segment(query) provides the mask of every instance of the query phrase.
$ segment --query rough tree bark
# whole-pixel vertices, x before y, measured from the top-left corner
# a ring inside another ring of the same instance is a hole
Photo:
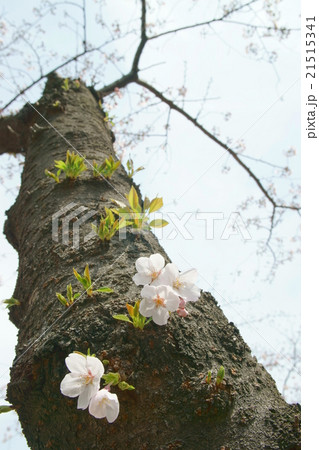
[[[126,240],[113,238],[108,246],[102,245],[98,239],[82,243],[78,250],[52,240],[52,214],[72,202],[100,211],[111,204],[110,198],[123,200],[121,196],[128,192],[132,183],[121,166],[110,181],[116,190],[101,179],[94,179],[91,171],[85,172],[78,181],[57,184],[44,176],[44,168],[53,169],[54,159],[64,159],[68,145],[36,112],[29,121],[28,135],[23,137],[26,155],[21,187],[16,203],[9,211],[5,229],[7,238],[19,253],[19,272],[14,297],[20,299],[21,305],[11,308],[10,318],[19,329],[19,338],[8,391],[8,399],[16,408],[28,443],[32,449],[125,449],[295,449],[300,448],[300,405],[288,405],[279,393],[272,378],[253,356],[233,323],[229,323],[210,293],[202,293],[200,300],[190,307],[190,316],[185,319],[172,316],[167,326],[159,327],[152,323],[142,331],[134,329],[131,325],[111,319],[113,314],[124,313],[125,303],[138,297],[140,290],[132,282],[135,259],[158,252],[169,259],[151,232],[138,237],[128,232]],[[111,137],[96,99],[90,90],[81,84],[80,89],[63,92],[60,79],[52,76],[48,80],[43,96],[35,106],[43,116],[89,160],[102,162],[107,155],[114,155]],[[74,350],[86,352],[89,347],[98,357],[111,361],[107,369],[120,372],[121,376],[137,387],[135,391],[119,391],[120,415],[115,424],[93,418],[88,412],[76,409],[76,400],[61,396],[59,385],[67,370],[63,359]],[[76,284],[71,268],[82,272],[88,262],[93,280],[100,279],[99,285],[108,285],[114,289],[114,294],[97,296],[92,299],[84,295],[73,307],[66,311],[55,296],[56,292],[65,292],[67,283]],[[216,372],[222,363],[226,370],[224,389],[217,392],[203,381],[209,368]],[[81,239],[91,229],[88,223],[81,228]],[[61,101],[61,108],[51,107],[56,100]]]

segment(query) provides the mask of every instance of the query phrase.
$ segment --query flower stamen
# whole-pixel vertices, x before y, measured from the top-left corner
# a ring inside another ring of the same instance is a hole
[[[153,281],[160,275],[161,271],[156,272],[156,271],[152,272],[151,275],[152,281]]]
[[[165,307],[165,299],[161,298],[159,295],[158,293],[156,298],[154,298],[154,302],[157,308],[161,306],[164,307]]]
[[[84,376],[85,380],[85,385],[92,384],[94,379],[94,375],[92,374],[91,370],[88,370],[88,374]]]
[[[173,287],[176,289],[179,289],[182,285],[181,281],[177,278],[173,283]]]

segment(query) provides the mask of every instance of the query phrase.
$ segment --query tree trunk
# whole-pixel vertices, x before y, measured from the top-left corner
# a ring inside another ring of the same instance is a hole
[[[8,391],[8,400],[16,407],[27,441],[32,449],[176,449],[300,449],[300,405],[288,405],[279,393],[272,378],[253,356],[233,323],[229,323],[210,293],[202,293],[200,300],[189,307],[190,314],[185,320],[173,314],[167,326],[160,327],[151,322],[142,332],[128,324],[114,320],[111,315],[125,313],[125,303],[137,299],[141,290],[132,283],[136,258],[158,252],[169,259],[151,232],[138,236],[128,232],[126,239],[121,240],[116,236],[105,246],[97,238],[82,242],[90,230],[89,220],[80,227],[81,244],[78,249],[52,240],[52,216],[68,204],[84,205],[90,211],[102,211],[105,205],[110,207],[112,198],[122,200],[132,183],[121,166],[112,178],[111,186],[101,179],[94,179],[90,169],[74,182],[64,181],[58,184],[44,175],[45,168],[52,170],[56,159],[64,159],[68,146],[58,133],[38,115],[30,132],[20,193],[15,204],[9,211],[5,229],[8,239],[19,253],[19,273],[14,295],[22,304],[11,308],[10,318],[19,329],[19,338]],[[95,97],[85,86],[65,92],[61,89],[62,80],[52,75],[48,80],[42,99],[35,106],[48,121],[90,161],[102,162],[107,155],[114,154],[111,136]],[[60,394],[60,383],[67,371],[64,358],[73,351],[87,352],[88,348],[100,358],[109,360],[108,370],[120,372],[121,376],[136,387],[136,391],[112,391],[118,393],[121,414],[113,425],[90,416],[87,410],[77,410],[75,401]],[[77,284],[72,272],[74,266],[81,274],[88,262],[93,281],[99,279],[98,286],[107,285],[114,289],[114,294],[100,294],[94,297],[82,296],[73,307],[66,309],[57,301],[56,292],[65,294],[67,283]],[[204,377],[211,368],[215,375],[221,364],[225,367],[225,379],[221,389],[216,390],[214,382],[208,386]],[[56,100],[60,100],[60,107],[52,107]]]

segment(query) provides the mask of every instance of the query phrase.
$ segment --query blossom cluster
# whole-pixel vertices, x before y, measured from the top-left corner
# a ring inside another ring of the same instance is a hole
[[[166,325],[171,312],[176,312],[180,317],[185,317],[189,314],[185,307],[187,302],[193,302],[197,301],[200,295],[200,290],[195,284],[197,277],[197,271],[193,269],[180,273],[176,265],[172,263],[166,265],[163,256],[157,253],[147,257],[141,257],[137,259],[136,264],[137,273],[133,277],[134,284],[143,286],[141,293],[142,300],[139,307],[140,313],[146,317],[151,317],[156,324],[161,325]]]
[[[60,389],[63,395],[73,398],[78,397],[77,408],[84,410],[89,407],[89,413],[96,418],[106,418],[109,423],[113,422],[117,419],[119,412],[119,403],[117,395],[110,392],[110,385],[100,390],[100,381],[104,373],[104,367],[101,361],[97,358],[93,356],[87,356],[74,352],[69,355],[65,360],[66,365],[70,372],[65,376],[60,385]]]

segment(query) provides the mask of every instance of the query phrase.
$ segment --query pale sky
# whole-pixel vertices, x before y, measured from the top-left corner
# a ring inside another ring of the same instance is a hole
[[[260,236],[253,227],[247,227],[252,239],[244,243],[241,236],[231,236],[227,241],[220,238],[231,213],[239,211],[238,205],[250,195],[261,197],[256,187],[243,170],[230,161],[220,148],[203,136],[181,117],[172,111],[167,152],[158,149],[161,139],[150,140],[135,149],[125,148],[125,157],[132,156],[136,167],[143,165],[146,169],[135,176],[135,181],[140,184],[143,194],[149,197],[158,195],[164,198],[163,214],[181,216],[192,213],[186,226],[193,239],[185,239],[179,233],[175,239],[168,239],[172,225],[164,229],[160,242],[171,259],[182,270],[195,266],[200,274],[198,285],[215,296],[228,318],[238,326],[244,338],[257,356],[265,352],[277,353],[279,359],[289,351],[288,339],[296,336],[299,331],[300,292],[299,257],[279,268],[272,284],[264,281],[268,259],[261,255],[256,255],[256,241]],[[290,38],[279,43],[272,40],[270,47],[278,51],[278,59],[274,66],[263,61],[256,62],[245,54],[246,41],[242,39],[242,28],[234,25],[216,24],[199,48],[197,39],[198,30],[151,42],[141,62],[141,67],[162,63],[142,73],[144,78],[153,81],[160,90],[169,85],[179,88],[184,84],[184,62],[188,60],[186,82],[190,99],[204,96],[208,81],[212,78],[210,96],[215,98],[199,119],[210,128],[220,128],[221,138],[244,139],[246,146],[246,154],[278,164],[285,164],[284,152],[293,146],[298,154],[291,162],[294,181],[299,177],[300,113],[299,32],[293,32]],[[0,299],[11,297],[14,289],[17,264],[17,255],[2,235],[0,241]],[[9,368],[14,357],[16,329],[8,320],[6,308],[0,307],[1,348],[1,388],[9,381]],[[223,213],[225,219],[216,222],[214,239],[205,239],[204,222],[195,219],[195,212]],[[19,176],[15,175],[0,186],[1,198],[0,215],[3,228],[4,213],[14,202],[15,196],[5,189],[19,185]],[[28,16],[30,6],[15,0],[1,3],[8,19]],[[299,28],[299,2],[285,0],[283,4],[285,23]],[[178,17],[179,24],[190,23],[195,10],[185,11],[181,2],[176,2],[176,6],[165,17],[175,23]],[[299,227],[297,213],[288,213],[281,235],[293,236]],[[64,52],[67,30],[53,30],[52,25],[49,34],[58,51]],[[136,102],[133,86],[130,97],[126,94],[113,113],[119,119],[130,101]],[[15,436],[2,445],[4,449],[26,449],[25,439]],[[0,417],[0,432],[3,436],[8,425],[13,423],[13,412]],[[117,1],[119,10],[126,12],[128,18],[135,15],[128,0]],[[251,167],[262,177],[267,177],[269,169],[249,161]],[[281,391],[285,374],[282,370],[274,370],[272,373]],[[142,128],[146,121],[157,116],[149,114],[136,119],[137,130]],[[107,81],[112,81],[120,75],[113,68],[106,75]],[[130,45],[123,43],[128,59],[137,42]],[[209,17],[210,2],[204,2],[202,16]],[[0,166],[4,168],[12,157],[0,156]],[[1,98],[5,100],[7,87],[5,83],[1,82]],[[32,101],[36,100],[41,93],[37,90],[27,96]],[[88,34],[93,40],[94,28],[88,19]],[[227,175],[220,172],[224,164],[230,165],[231,170]],[[199,104],[187,105],[188,110],[196,113]],[[289,392],[289,401],[301,400]],[[245,223],[250,215],[243,211],[242,217]],[[231,112],[230,121],[224,121],[226,112]],[[1,168],[0,175],[5,178],[6,172]],[[267,218],[267,211],[262,210],[263,217]],[[166,118],[167,112],[165,107],[162,112]],[[118,64],[124,69],[125,61]],[[122,141],[118,135],[117,146]]]

